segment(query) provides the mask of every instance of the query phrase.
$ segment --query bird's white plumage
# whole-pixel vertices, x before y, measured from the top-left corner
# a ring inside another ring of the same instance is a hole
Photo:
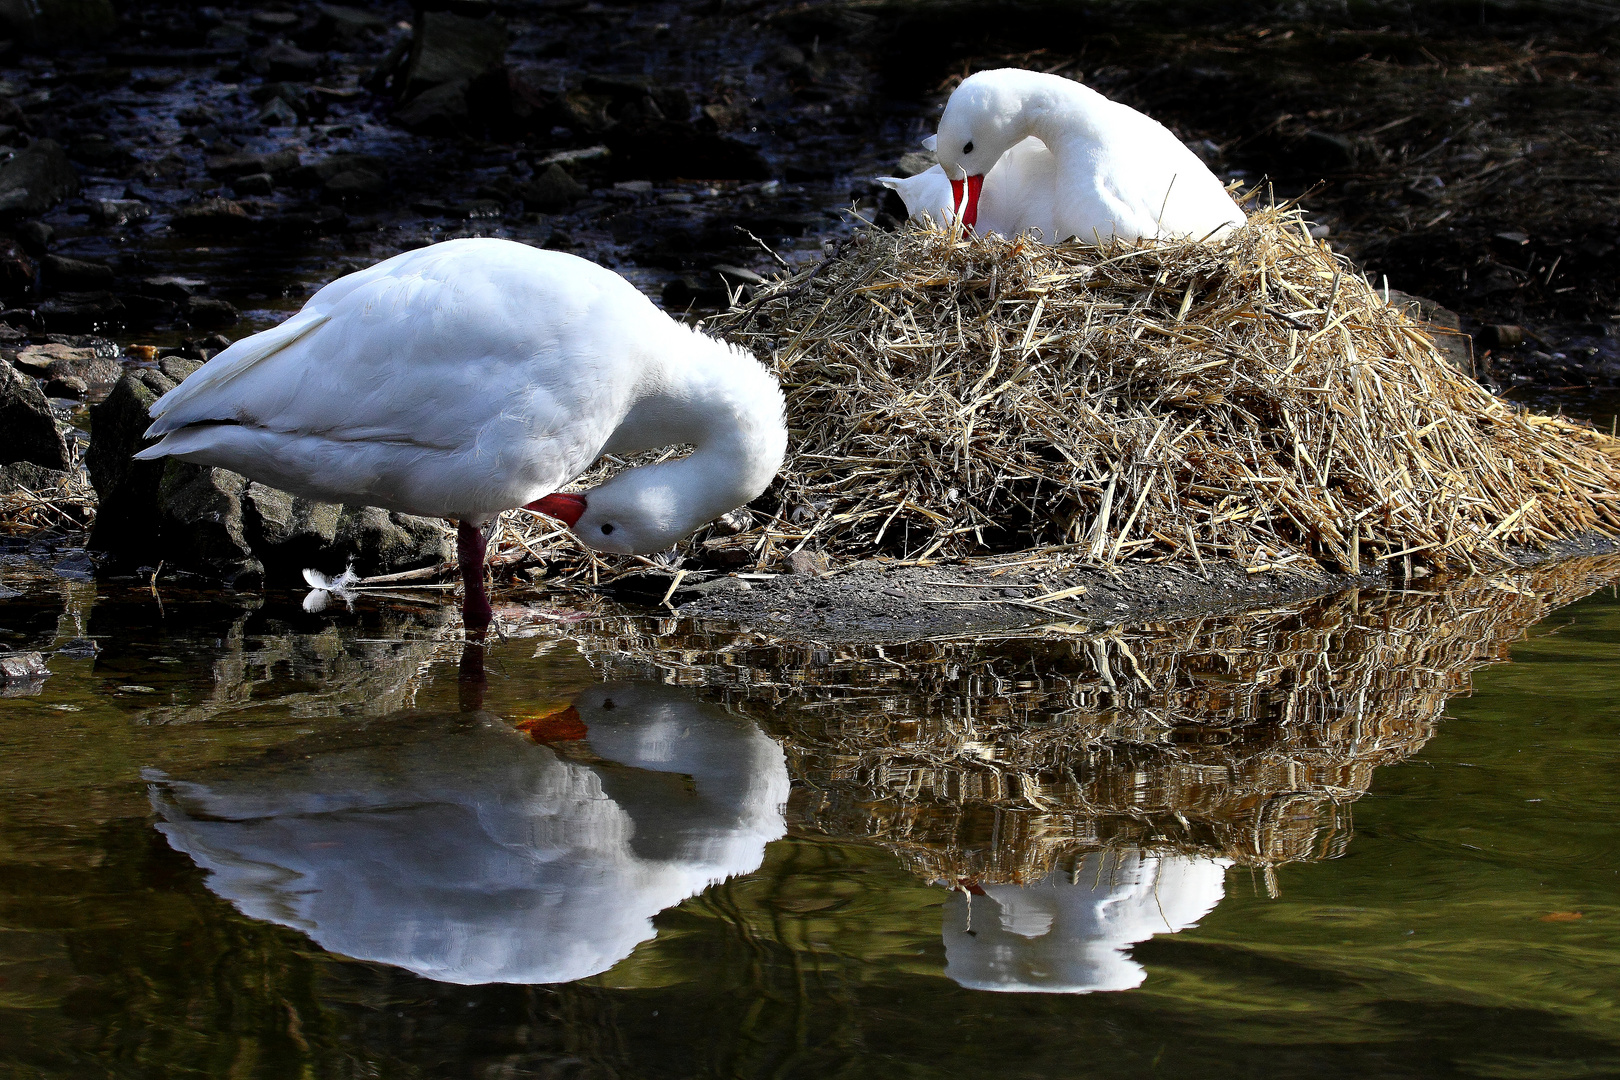
[[[1039,140],[1053,156],[1052,239],[1075,237],[1091,243],[1115,236],[1125,240],[1159,237],[1217,238],[1246,218],[1205,164],[1162,124],[1077,82],[1054,75],[1015,69],[996,69],[971,75],[952,93],[938,127],[936,151],[945,178],[983,175],[987,194],[993,168],[1004,154],[1031,136]],[[1030,208],[1044,206],[1044,195],[1027,199]],[[1029,225],[1014,221],[1010,232],[1022,232]]]
[[[576,703],[593,761],[585,765],[530,741],[499,719],[435,724],[406,716],[393,735],[318,746],[292,760],[259,761],[184,780],[148,772],[160,832],[208,873],[207,886],[247,915],[298,929],[333,953],[400,966],[428,978],[457,984],[564,982],[604,972],[653,935],[652,916],[719,881],[757,869],[768,843],[782,836],[789,779],[782,750],[758,728],[678,688],[649,683],[612,683],[588,689]]]
[[[1019,142],[1002,155],[985,176],[975,228],[983,234],[998,233],[1009,238],[1026,232],[1048,242],[1054,242],[1053,203],[1056,178],[1056,160],[1040,141],[1032,137]],[[895,190],[906,204],[908,216],[916,219],[925,215],[936,224],[946,224],[957,217],[951,185],[942,167],[937,165],[909,178],[879,177],[878,181]]]
[[[137,457],[171,456],[226,468],[308,498],[375,505],[404,512],[477,521],[551,493],[572,480],[604,452],[688,442],[699,448],[688,460],[628,472],[597,489],[593,514],[610,505],[625,518],[612,541],[595,545],[613,550],[654,550],[764,490],[786,450],[781,398],[774,379],[753,358],[673,322],[619,275],[577,257],[496,239],[464,239],[407,252],[325,286],[288,322],[232,345],[155,404],[149,435],[163,438]],[[657,526],[636,531],[647,502]]]

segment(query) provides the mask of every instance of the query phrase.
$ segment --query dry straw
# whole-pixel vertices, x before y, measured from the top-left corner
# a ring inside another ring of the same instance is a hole
[[[1016,549],[1045,549],[1058,561],[1231,557],[1253,566],[1309,562],[1352,572],[1398,556],[1477,568],[1500,563],[1506,547],[1619,529],[1617,443],[1585,426],[1517,412],[1444,363],[1428,335],[1308,232],[1296,209],[1262,209],[1225,244],[1167,243],[1056,246],[921,227],[860,233],[830,262],[768,286],[753,302],[710,321],[707,328],[772,360],[787,392],[790,457],[769,493],[755,504],[771,521],[739,537],[710,541],[709,549],[742,547],[763,566],[802,546],[839,557],[968,558]]]

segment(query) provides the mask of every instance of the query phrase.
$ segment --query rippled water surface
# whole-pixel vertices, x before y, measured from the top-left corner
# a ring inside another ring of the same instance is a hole
[[[1052,626],[1023,637],[841,648],[780,645],[750,630],[603,612],[572,619],[531,618],[485,650],[464,650],[447,609],[388,596],[309,615],[297,598],[114,589],[6,568],[0,630],[10,648],[46,650],[52,675],[0,702],[0,1072],[7,1076],[488,1077],[1612,1076],[1620,1072],[1620,609],[1617,562],[1588,561],[1396,595],[1354,594],[1258,614],[1096,634]]]

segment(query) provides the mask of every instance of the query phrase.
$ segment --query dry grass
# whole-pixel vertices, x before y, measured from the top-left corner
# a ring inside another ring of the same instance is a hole
[[[758,542],[761,551],[810,545],[840,556],[970,557],[1026,547],[1096,564],[1138,558],[1232,557],[1250,564],[1311,560],[1346,571],[1405,554],[1475,569],[1499,563],[1506,545],[1532,546],[1587,531],[1620,531],[1618,443],[1564,420],[1520,414],[1444,363],[1427,335],[1306,230],[1296,211],[1270,208],[1222,247],[1190,243],[1058,247],[921,228],[862,235],[842,259],[771,286],[752,306],[713,319],[709,328],[773,358],[786,390],[793,437],[789,460],[766,503],[777,512]]]
[[[78,530],[87,529],[94,519],[96,504],[96,494],[81,469],[69,474],[67,482],[35,490],[21,486],[0,493],[0,535],[25,535],[53,529]]]

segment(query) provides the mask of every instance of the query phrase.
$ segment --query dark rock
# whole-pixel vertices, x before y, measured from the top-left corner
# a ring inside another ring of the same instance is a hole
[[[15,462],[30,462],[49,469],[64,470],[72,467],[72,460],[62,434],[57,427],[45,394],[34,380],[9,364],[0,363],[0,431],[6,434],[0,442],[0,464]]]
[[[45,254],[49,244],[54,235],[54,229],[45,223],[37,221],[25,221],[16,225],[13,231],[25,251],[36,257]]]
[[[253,554],[245,532],[242,500],[249,482],[239,474],[223,469],[168,461],[158,488],[159,526],[166,560],[175,566],[203,574],[236,587],[254,588],[264,580],[264,566]]]
[[[1492,324],[1484,327],[1479,334],[1480,343],[1487,348],[1498,350],[1507,350],[1516,349],[1524,343],[1525,335],[1522,326],[1511,324]]]
[[[360,169],[387,177],[387,164],[380,158],[369,155],[350,153],[335,153],[319,159],[308,165],[301,166],[289,175],[289,182],[298,186],[309,187],[321,186],[327,181],[345,171]]]
[[[159,359],[158,368],[161,373],[177,384],[197,371],[203,366],[203,361],[172,354]]]
[[[393,112],[393,119],[408,130],[424,134],[452,135],[466,126],[470,116],[467,95],[470,84],[468,80],[456,80],[427,89]]]
[[[47,255],[41,261],[42,277],[47,288],[54,291],[91,291],[109,288],[113,282],[114,276],[112,268],[104,264],[54,255]]]
[[[249,17],[249,25],[253,28],[272,34],[280,34],[291,30],[299,24],[301,18],[292,12],[272,11],[255,11]]]
[[[1424,325],[1442,358],[1456,370],[1471,377],[1476,373],[1471,339],[1462,332],[1460,315],[1433,300],[1388,288],[1388,301],[1392,306],[1403,309],[1410,318]]]
[[[686,274],[666,282],[660,297],[664,308],[669,311],[678,312],[694,306],[713,308],[725,307],[728,302],[728,295],[720,278],[716,275]]]
[[[126,310],[122,301],[111,292],[67,292],[37,304],[34,311],[43,328],[53,333],[79,334],[111,331],[123,326]]]
[[[402,98],[409,100],[434,87],[457,81],[469,82],[504,67],[507,36],[505,22],[498,17],[470,18],[445,11],[420,11],[414,22],[410,50],[397,83],[402,84]]]
[[[257,116],[258,122],[268,127],[295,127],[301,119],[296,110],[279,97],[270,100],[260,111]]]
[[[68,487],[73,481],[73,475],[66,471],[46,468],[30,462],[15,462],[0,466],[0,492],[14,492],[20,489],[37,492]]]
[[[1305,134],[1296,151],[1296,164],[1305,171],[1339,172],[1352,167],[1355,163],[1357,154],[1355,142],[1346,136],[1312,129]]]
[[[235,153],[210,158],[207,163],[208,174],[213,177],[226,180],[255,173],[266,173],[277,176],[297,170],[300,166],[298,152],[291,150],[284,150],[271,153]]]
[[[502,218],[505,212],[505,204],[499,200],[485,199],[478,199],[458,204],[447,210],[445,216],[461,220],[490,220]]]
[[[35,264],[19,247],[15,241],[0,241],[0,295],[14,296],[28,291],[34,284]]]
[[[239,203],[221,198],[203,199],[182,208],[171,217],[171,227],[178,232],[201,235],[241,235],[251,231],[256,223]]]
[[[322,187],[323,195],[337,202],[362,201],[369,200],[383,193],[387,185],[384,177],[373,171],[361,168],[351,168],[338,173],[325,181]]]
[[[528,210],[549,213],[561,211],[574,204],[587,193],[587,189],[571,176],[559,164],[552,164],[532,180],[517,187],[515,192]]]
[[[330,205],[308,210],[289,212],[270,220],[267,225],[274,234],[288,238],[327,235],[343,231],[347,224],[347,216],[340,210]]]
[[[436,520],[389,512],[378,508],[345,505],[339,524],[335,549],[352,560],[356,573],[367,576],[437,565],[450,558],[450,543],[440,523]]]
[[[89,214],[91,221],[102,226],[116,226],[145,219],[151,215],[151,208],[141,200],[125,199],[119,200],[97,200],[90,203]]]
[[[194,327],[212,329],[221,329],[233,326],[239,321],[239,315],[234,306],[222,299],[194,296],[185,301],[184,311],[187,321]]]
[[[159,397],[178,383],[157,370],[144,369],[126,372],[103,402],[90,408],[93,436],[85,460],[91,481],[98,495],[98,510],[89,545],[92,549],[117,553],[139,562],[156,555],[159,520],[157,498],[166,463],[132,460],[133,454],[150,444],[142,435],[151,422],[149,410]]]
[[[180,301],[183,301],[208,287],[204,280],[168,275],[143,279],[138,289],[142,294]]]
[[[309,49],[323,49],[334,46],[349,47],[364,43],[374,35],[387,30],[389,23],[387,19],[363,9],[332,4],[318,6],[316,22],[308,30],[300,33],[294,38],[300,46]]]
[[[716,133],[704,132],[689,124],[665,121],[642,125],[618,124],[604,135],[604,141],[611,148],[613,172],[620,177],[657,180],[678,178],[701,179],[766,179],[771,173],[758,149]]]
[[[91,350],[77,350],[88,355],[54,360],[46,370],[46,377],[53,380],[78,380],[85,384],[85,389],[109,389],[123,374],[123,365],[116,360],[97,354]],[[47,385],[48,396],[70,396],[50,394]]]
[[[32,47],[50,47],[60,45],[79,46],[105,38],[116,31],[118,24],[117,15],[110,0],[8,0],[0,5],[0,20],[6,37]]]
[[[44,390],[47,398],[82,400],[89,394],[89,387],[85,380],[73,375],[54,376],[47,381]]]
[[[79,190],[79,178],[61,147],[52,140],[41,138],[0,166],[0,216],[40,215]]]
[[[245,65],[250,70],[269,79],[307,81],[318,77],[322,66],[322,56],[304,51],[286,42],[275,42],[250,54]]]
[[[238,177],[231,181],[231,187],[236,194],[244,196],[263,195],[268,195],[272,193],[275,185],[273,176],[268,172],[249,174]]]
[[[43,688],[44,681],[51,673],[41,652],[8,652],[0,654],[0,696],[13,697],[39,693]]]
[[[101,173],[124,173],[137,160],[132,150],[127,146],[108,140],[105,136],[90,135],[74,143],[68,152],[71,158]]]

